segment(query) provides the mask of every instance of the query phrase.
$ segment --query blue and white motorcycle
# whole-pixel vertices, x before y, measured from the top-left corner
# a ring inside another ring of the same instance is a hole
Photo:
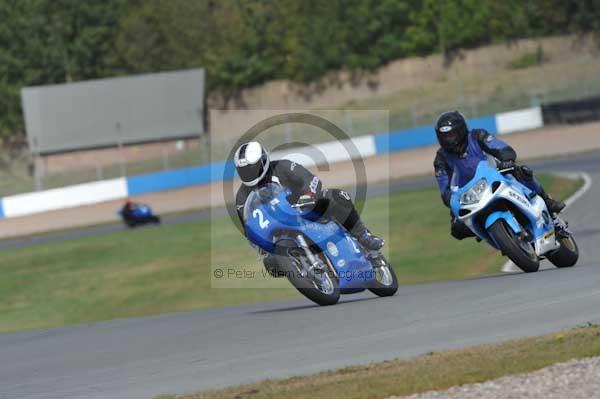
[[[398,288],[398,282],[393,269],[379,251],[368,251],[340,225],[334,221],[316,217],[306,206],[315,204],[294,204],[289,201],[290,191],[277,183],[269,183],[262,187],[255,189],[247,198],[244,209],[244,224],[246,236],[252,244],[273,255],[267,259],[274,260],[273,265],[266,265],[270,274],[275,277],[286,277],[300,293],[319,305],[331,305],[337,303],[341,294],[357,293],[367,289],[379,296],[390,296],[395,294]]]
[[[579,255],[578,247],[566,223],[560,217],[551,215],[542,198],[516,180],[512,174],[513,168],[497,170],[497,161],[492,157],[487,160],[481,161],[472,176],[461,176],[457,169],[453,174],[451,185],[451,208],[453,216],[466,224],[479,239],[487,241],[491,246],[499,250],[525,272],[536,272],[539,268],[539,261],[546,258],[557,267],[571,267],[577,262]]]

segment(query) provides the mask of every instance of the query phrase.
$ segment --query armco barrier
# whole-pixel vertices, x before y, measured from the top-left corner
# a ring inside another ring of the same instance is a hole
[[[127,191],[126,195],[133,196],[149,193],[172,190],[189,186],[207,184],[224,179],[224,175],[227,169],[233,170],[233,165],[229,162],[218,162],[211,164],[148,174],[129,177],[127,179]],[[230,177],[233,174],[229,173]]]
[[[156,192],[172,190],[189,186],[207,184],[217,181],[232,179],[234,174],[232,162],[217,162],[211,164],[129,177],[127,179],[127,195],[133,196]],[[284,152],[275,152],[271,155],[274,159],[285,158],[302,164],[308,167],[327,162],[332,163],[345,161],[357,158],[365,158],[375,155],[375,145],[373,136],[364,136],[348,140],[351,142],[336,142],[324,143],[317,145],[297,148]]]
[[[382,133],[375,135],[376,153],[380,154],[399,151],[431,145],[435,144],[437,141],[433,126],[429,125],[406,130],[386,133]],[[470,126],[485,129],[493,134],[497,134],[496,121],[494,116],[489,117],[485,117],[469,119],[468,122]]]
[[[311,167],[319,165],[348,161],[353,159],[370,157],[376,154],[376,145],[374,136],[369,135],[354,138],[338,142],[330,142],[318,144],[313,146],[299,147],[284,151],[273,152],[270,156],[274,159],[280,159],[285,158],[300,164],[306,167]]]
[[[398,151],[430,145],[436,141],[435,134],[433,130],[433,126],[425,126],[407,130],[387,133],[375,134],[376,153],[381,154]]]
[[[519,131],[536,129],[543,127],[544,123],[542,116],[542,111],[541,107],[535,107],[531,108],[498,114],[495,117],[498,134],[506,134]]]
[[[38,192],[17,195],[3,198],[0,202],[0,218],[19,216],[64,208],[73,207],[144,194],[172,190],[197,185],[208,184],[213,182],[232,179],[234,175],[234,168],[231,162],[222,161],[211,164],[91,183]],[[309,167],[324,163],[332,163],[432,145],[436,143],[436,137],[432,126],[423,126],[411,129],[352,138],[349,142],[332,142],[298,148],[284,152],[274,152],[271,156],[275,159],[284,157]],[[494,134],[505,134],[517,131],[543,127],[541,108],[537,107],[528,109],[504,113],[493,116],[470,119],[469,126],[485,129]]]
[[[590,97],[587,98],[576,100],[558,102],[542,105],[543,122],[547,125],[556,124],[572,124],[596,121],[600,120],[600,97]]]

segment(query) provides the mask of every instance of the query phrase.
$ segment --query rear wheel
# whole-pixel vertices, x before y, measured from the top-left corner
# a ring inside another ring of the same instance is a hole
[[[553,252],[547,255],[548,260],[554,265],[559,268],[573,267],[578,260],[579,256],[578,246],[572,235],[566,231],[562,230],[556,233],[556,238],[560,245],[560,248]]]
[[[316,261],[317,265],[312,265],[302,248],[292,247],[278,246],[276,250],[280,256],[285,256],[288,262],[280,261],[280,266],[288,279],[299,292],[312,301],[322,306],[334,305],[339,301],[340,293],[339,283],[338,279],[333,272],[333,268],[328,258],[321,251],[320,253],[312,252]]]
[[[488,230],[488,232],[498,246],[501,251],[522,270],[527,273],[536,272],[539,268],[539,259],[531,243],[527,241],[524,237],[518,234],[514,233],[504,220],[500,219],[495,222]]]
[[[375,279],[369,289],[374,294],[381,297],[392,296],[398,291],[398,281],[394,270],[381,253],[376,258],[371,260],[371,261],[375,275]]]

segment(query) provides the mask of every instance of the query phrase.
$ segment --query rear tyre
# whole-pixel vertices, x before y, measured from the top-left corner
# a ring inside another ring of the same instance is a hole
[[[556,237],[560,245],[559,249],[547,255],[548,260],[554,265],[559,268],[573,267],[577,263],[579,256],[578,246],[572,235],[565,231],[558,231]]]
[[[155,224],[161,224],[161,218],[158,216],[152,216],[151,218],[151,222]]]
[[[527,273],[537,272],[539,268],[539,259],[532,245],[517,234],[516,235],[503,219],[499,219],[488,230],[488,232],[498,246],[501,251],[522,270]]]
[[[303,249],[296,247],[288,247],[277,245],[276,254],[284,258],[279,263],[280,270],[281,268],[290,282],[302,295],[321,306],[327,306],[336,304],[339,300],[340,296],[340,291],[338,279],[333,272],[333,268],[328,258],[322,253],[313,252],[313,254],[325,267],[323,271],[317,270],[309,271],[306,266],[310,263],[303,252]]]
[[[381,253],[379,256],[371,261],[375,275],[375,279],[369,289],[374,294],[381,297],[393,296],[398,291],[398,281],[394,270]]]

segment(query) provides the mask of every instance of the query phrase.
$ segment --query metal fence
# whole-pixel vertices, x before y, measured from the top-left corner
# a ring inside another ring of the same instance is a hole
[[[453,109],[461,110],[467,117],[474,118],[538,105],[556,101],[576,99],[600,95],[600,58],[592,54],[585,54],[576,59],[563,59],[522,68],[514,67],[499,68],[491,72],[485,70],[467,73],[457,68],[449,69],[435,78],[417,82],[407,88],[388,95],[376,96],[336,107],[336,109],[359,110],[388,110],[391,130],[399,130],[432,124],[442,112]],[[294,124],[274,130],[263,138],[266,147],[274,147],[280,144],[282,140],[306,142],[310,144],[317,144],[321,138],[317,135],[307,134],[306,127]],[[236,134],[211,135],[212,152],[214,159],[223,159],[242,131]],[[379,133],[370,129],[372,122],[358,118],[340,120],[340,126],[350,136]]]

